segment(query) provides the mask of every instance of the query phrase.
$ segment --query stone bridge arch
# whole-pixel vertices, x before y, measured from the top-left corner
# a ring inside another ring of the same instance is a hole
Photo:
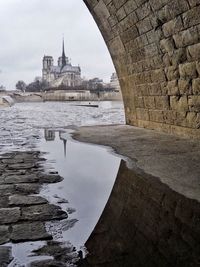
[[[101,32],[109,50],[115,66],[121,85],[125,109],[126,119],[127,124],[142,127],[159,130],[165,132],[189,137],[200,138],[200,24],[200,0],[84,0],[95,20]]]

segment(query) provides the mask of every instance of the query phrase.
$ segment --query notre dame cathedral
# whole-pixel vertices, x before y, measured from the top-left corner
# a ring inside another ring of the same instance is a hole
[[[69,58],[65,56],[64,39],[63,41],[62,54],[63,55],[58,58],[58,65],[54,67],[54,61],[52,56],[44,56],[43,58],[43,62],[42,77],[44,81],[48,82],[49,86],[52,87],[58,87],[61,85],[63,85],[71,87],[75,87],[81,85],[81,68],[78,66],[74,66],[70,63]]]

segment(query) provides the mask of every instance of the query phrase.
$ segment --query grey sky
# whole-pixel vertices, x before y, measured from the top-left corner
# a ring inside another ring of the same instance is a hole
[[[93,19],[82,0],[0,0],[0,35],[1,39],[0,52],[0,85],[3,84],[9,89],[13,89],[17,81],[21,79],[27,82],[31,82],[35,76],[41,76],[42,60],[43,55],[52,55],[56,64],[57,59],[61,54],[62,33],[65,37],[65,50],[66,54],[72,61],[74,65],[80,64],[82,71],[82,75],[88,78],[97,77],[102,77],[105,81],[109,81],[110,76],[114,69],[110,56],[102,37]]]

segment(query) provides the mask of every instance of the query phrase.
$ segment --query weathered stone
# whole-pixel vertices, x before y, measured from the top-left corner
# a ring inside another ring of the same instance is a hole
[[[8,242],[9,242],[10,238],[9,226],[4,225],[0,225],[0,245],[4,244]],[[1,251],[0,253],[1,255]],[[1,256],[0,258],[1,259]],[[0,262],[1,264],[1,261]]]
[[[0,208],[7,208],[8,206],[8,196],[0,196]]]
[[[39,182],[42,183],[54,183],[61,182],[63,179],[64,178],[59,175],[53,174],[40,173],[42,174],[38,174]]]
[[[149,118],[149,113],[147,109],[136,108],[138,109],[136,109],[137,111],[137,118],[140,120],[147,120],[148,122]]]
[[[24,159],[18,158],[12,158],[4,159],[3,157],[2,162],[5,164],[9,164],[7,165],[11,164],[22,163],[24,162]]]
[[[196,112],[200,112],[200,96],[189,96],[188,100],[188,104],[191,111]]]
[[[13,169],[15,170],[22,169],[30,169],[35,167],[35,164],[33,163],[17,163],[15,164],[10,164],[8,165],[8,169],[14,170]]]
[[[198,6],[186,12],[182,15],[184,27],[191,27],[199,24],[200,23],[200,19],[199,15],[200,11],[200,6]]]
[[[0,211],[0,224],[6,224],[13,223],[19,221],[21,214],[20,209],[16,207],[17,208],[1,208]]]
[[[188,79],[196,78],[197,76],[196,63],[194,62],[190,63],[187,63],[179,65],[179,69],[180,75],[181,78],[185,79],[190,78]]]
[[[192,88],[194,96],[195,95],[199,95],[200,93],[200,78],[196,79],[194,79],[192,83]]]
[[[41,184],[35,183],[28,184],[24,183],[22,184],[17,184],[14,186],[14,190],[13,193],[16,194],[16,193],[28,195],[26,194],[38,194],[40,192]]]
[[[14,242],[30,241],[43,240],[47,240],[52,239],[52,236],[46,232],[45,225],[44,223],[40,222],[33,222],[31,223],[25,223],[13,225],[12,228],[11,240]]]
[[[13,194],[15,191],[15,186],[13,185],[0,185],[0,196],[4,196]]]
[[[167,38],[169,39],[164,39],[160,41],[160,45],[162,50],[164,53],[174,51],[174,42],[172,38]]]
[[[31,196],[17,195],[13,195],[9,197],[9,205],[14,206],[24,206],[40,204],[46,204],[47,202],[47,200],[42,197],[38,196]]]
[[[179,98],[180,97],[172,96],[170,98],[170,108],[171,106],[172,110],[181,111],[188,111],[188,103],[187,96],[183,96]]]
[[[173,35],[177,33],[183,29],[183,27],[182,20],[180,16],[179,16],[174,19],[168,22],[163,25],[163,30],[165,37],[168,37]]]
[[[198,42],[199,38],[199,36],[198,31],[196,27],[192,27],[177,34],[173,36],[176,46],[177,47],[179,48],[194,44]]]
[[[28,207],[22,207],[21,209],[22,217],[21,215],[22,220],[36,221],[45,221],[57,219],[61,219],[60,220],[68,217],[66,212],[65,212],[58,206],[57,206],[50,204],[45,204],[43,205],[36,205]]]
[[[165,72],[168,80],[169,81],[175,80],[179,78],[179,71],[177,67],[175,66],[171,66],[167,68],[165,68]]]
[[[0,266],[3,267],[7,267],[9,264],[13,259],[12,252],[12,248],[7,246],[1,246],[0,249]]]
[[[9,175],[7,176],[6,176],[4,180],[5,182],[5,184],[12,184],[27,183],[34,183],[39,181],[39,178],[35,175]]]
[[[182,95],[186,94],[187,95],[192,94],[192,90],[190,85],[190,81],[189,79],[187,80],[183,79],[179,79],[178,82],[178,86],[180,94]]]
[[[155,103],[156,109],[160,110],[164,110],[169,109],[169,98],[165,96],[156,96],[155,99]]]
[[[199,60],[200,58],[200,43],[196,44],[193,45],[188,47],[187,50],[187,55],[188,61],[192,61]]]
[[[177,80],[173,80],[175,81],[170,81],[167,86],[168,90],[168,95],[179,95],[179,90],[177,82]]]
[[[150,109],[149,114],[151,121],[159,122],[163,122],[164,121],[163,112],[164,111],[151,110]]]

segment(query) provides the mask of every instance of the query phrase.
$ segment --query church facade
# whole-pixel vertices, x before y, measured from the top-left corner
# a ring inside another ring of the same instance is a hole
[[[44,55],[43,60],[42,79],[49,84],[50,87],[58,87],[62,85],[70,87],[74,87],[82,85],[81,84],[81,68],[78,66],[73,66],[70,62],[69,58],[65,56],[64,39],[63,41],[62,52],[62,56],[59,57],[57,66],[54,65],[54,60],[52,56],[45,56]]]

